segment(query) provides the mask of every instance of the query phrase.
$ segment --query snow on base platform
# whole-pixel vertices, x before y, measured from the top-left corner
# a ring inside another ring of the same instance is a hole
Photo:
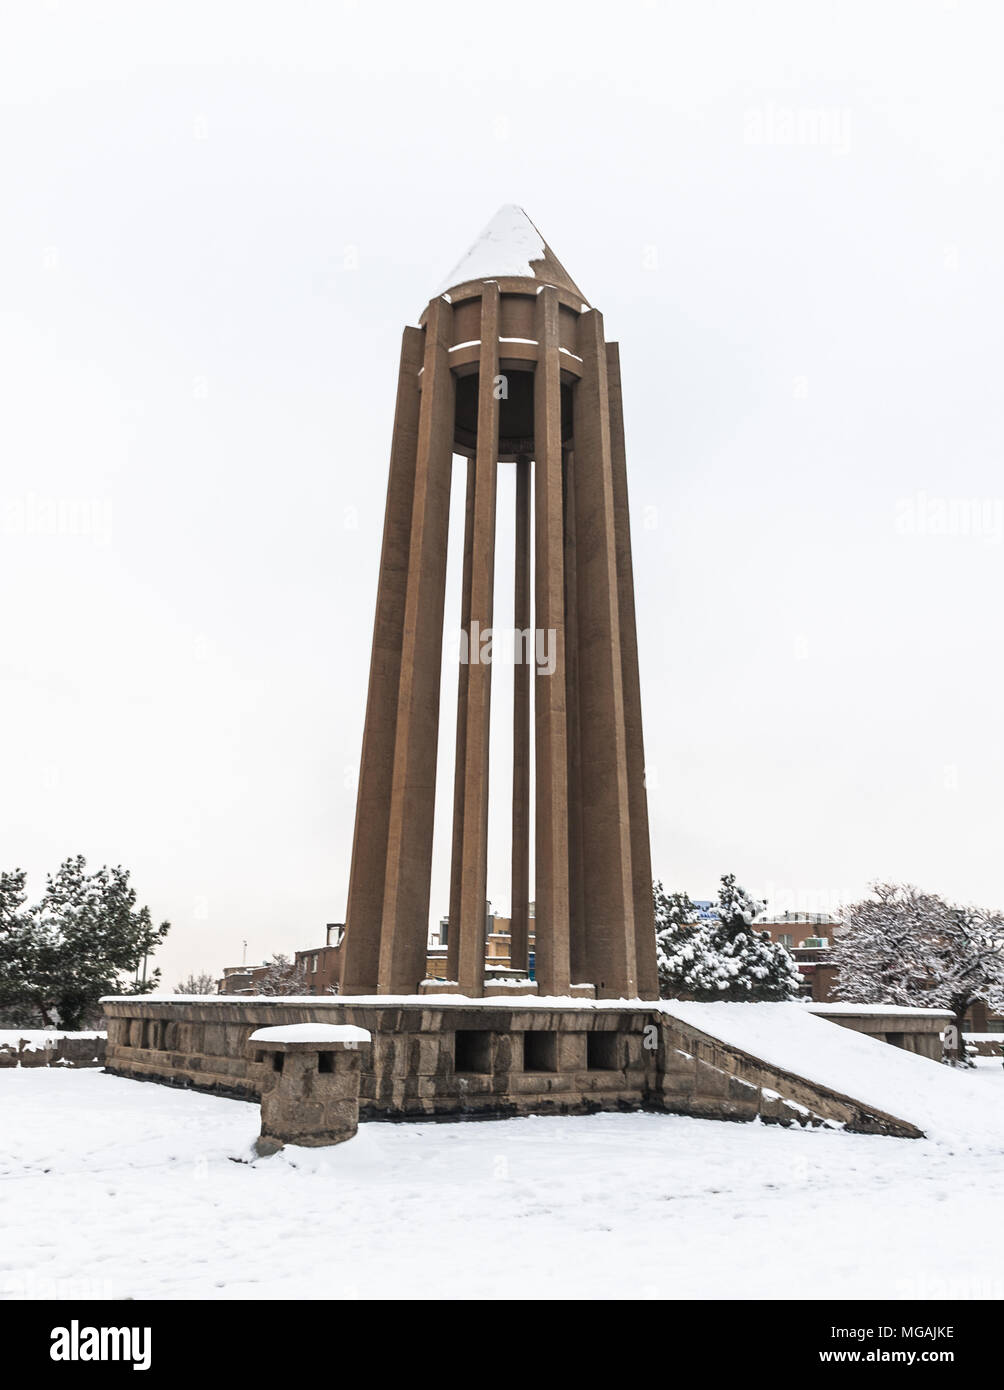
[[[801,1003],[758,1004],[663,1001],[658,1007],[667,1014],[714,1039],[769,1064],[916,1126],[929,1137],[965,1145],[974,1144],[1004,1152],[1004,1108],[989,1104],[985,1085],[966,1069],[954,1069],[821,1018]]]
[[[249,1042],[284,1044],[308,1047],[312,1045],[327,1046],[338,1044],[352,1046],[371,1042],[371,1031],[350,1024],[332,1025],[320,1023],[294,1023],[275,1026],[267,1026],[256,1029],[250,1036]]]

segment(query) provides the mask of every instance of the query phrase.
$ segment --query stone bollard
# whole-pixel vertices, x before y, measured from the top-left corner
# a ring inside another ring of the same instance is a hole
[[[259,1157],[273,1154],[286,1143],[309,1146],[333,1145],[351,1138],[357,1133],[362,1048],[370,1046],[371,1033],[357,1026],[304,1023],[260,1028],[251,1035],[247,1045],[253,1059],[261,1065],[261,1133],[254,1148]]]

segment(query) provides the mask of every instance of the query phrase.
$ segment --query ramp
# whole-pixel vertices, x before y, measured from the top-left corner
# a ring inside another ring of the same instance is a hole
[[[819,1017],[800,1003],[757,1004],[662,1001],[658,1006],[667,1030],[664,1095],[665,1107],[686,1113],[711,1114],[722,1105],[723,1085],[711,1075],[717,1071],[730,1083],[733,1117],[845,1126],[854,1131],[932,1138],[965,1147],[1004,1152],[1004,1071],[997,1089],[991,1083],[997,1080],[948,1067]]]

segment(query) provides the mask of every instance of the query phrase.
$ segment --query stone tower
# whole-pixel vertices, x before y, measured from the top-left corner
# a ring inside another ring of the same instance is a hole
[[[427,306],[418,328],[405,327],[400,364],[343,951],[342,994],[413,994],[424,976],[428,929],[452,455],[468,458],[461,614],[463,631],[493,626],[497,465],[511,462],[516,468],[515,625],[552,643],[553,671],[518,660],[514,667],[514,748],[512,794],[512,965],[527,966],[530,806],[530,680],[534,680],[536,980],[541,995],[568,995],[572,986],[592,986],[598,998],[658,997],[648,824],[618,348],[604,339],[603,324],[521,208],[503,207]],[[459,672],[447,975],[469,997],[483,994],[489,776],[490,664],[467,662]],[[531,613],[530,544],[536,568]]]

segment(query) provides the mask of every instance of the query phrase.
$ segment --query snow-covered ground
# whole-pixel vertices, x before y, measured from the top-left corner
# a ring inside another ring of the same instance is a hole
[[[977,1116],[963,1146],[950,1139],[916,1141],[642,1114],[445,1124],[365,1124],[354,1140],[330,1150],[292,1149],[252,1165],[241,1161],[258,1131],[258,1106],[85,1071],[0,1070],[0,1295],[7,1297],[216,1298],[494,1297],[1002,1298],[1004,1282],[999,1263],[1004,1217],[997,1194],[1004,1186],[1004,1152],[993,1127],[979,1145]],[[967,1083],[989,1115],[1003,1108],[1004,1067],[985,1058],[975,1074],[944,1073]]]

